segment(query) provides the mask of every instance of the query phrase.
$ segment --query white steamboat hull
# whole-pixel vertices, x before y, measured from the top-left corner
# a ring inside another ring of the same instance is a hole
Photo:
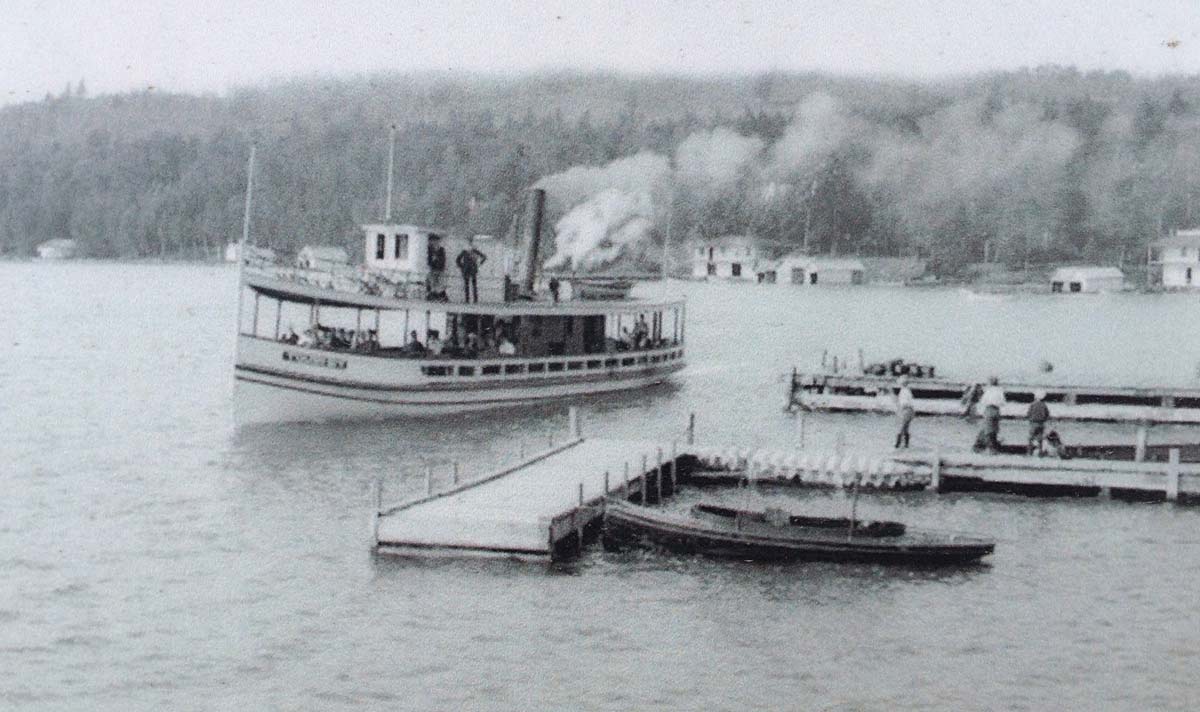
[[[486,362],[392,359],[301,348],[243,336],[235,369],[235,419],[240,424],[413,416],[434,416],[526,405],[544,401],[629,390],[661,383],[684,366],[682,346],[656,351],[534,360],[530,362],[507,360]],[[459,367],[475,369],[475,374],[494,364],[520,372],[494,377],[478,375],[458,377]],[[424,377],[420,374],[430,368],[450,370],[451,376]],[[529,373],[530,367],[541,365],[537,373]],[[615,359],[616,366],[604,366]],[[561,370],[550,371],[552,364]]]

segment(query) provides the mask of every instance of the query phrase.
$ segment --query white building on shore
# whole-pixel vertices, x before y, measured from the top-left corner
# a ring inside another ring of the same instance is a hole
[[[860,260],[852,258],[839,258],[815,256],[799,253],[786,256],[776,261],[773,269],[764,273],[768,277],[763,281],[773,281],[780,284],[805,285],[860,285],[866,282],[864,265]]]
[[[1124,274],[1117,268],[1109,266],[1071,266],[1056,269],[1052,275],[1050,281],[1051,291],[1055,293],[1091,293],[1119,291],[1125,288]]]
[[[732,235],[695,243],[692,252],[692,277],[698,279],[714,278],[740,280],[757,280],[756,269],[760,254],[758,243],[752,236]]]
[[[78,251],[78,246],[75,240],[59,238],[47,241],[37,246],[36,250],[40,259],[47,260],[70,259],[76,256]]]
[[[1200,288],[1200,229],[1176,230],[1171,236],[1160,239],[1151,244],[1149,261],[1152,266],[1157,265],[1161,267],[1161,285],[1167,288]]]

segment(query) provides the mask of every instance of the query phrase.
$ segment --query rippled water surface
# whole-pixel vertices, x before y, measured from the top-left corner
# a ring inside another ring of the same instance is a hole
[[[541,441],[564,428],[564,405],[440,420],[270,426],[238,430],[230,423],[235,275],[228,267],[1,263],[0,409],[0,707],[16,709],[806,709],[1196,709],[1199,666],[1200,508],[1090,500],[1046,500],[948,495],[863,496],[859,510],[920,525],[990,533],[1000,542],[985,566],[937,571],[818,564],[766,565],[592,551],[562,568],[506,562],[374,558],[367,538],[371,483],[382,476],[392,497],[417,486],[426,461],[442,474],[454,459],[475,473],[514,456],[520,440]],[[1021,374],[1050,359],[1060,377],[1098,382],[1194,383],[1200,358],[1200,298],[1178,295],[992,297],[953,290],[806,290],[783,287],[686,284],[690,367],[673,386],[581,403],[588,434],[675,438],[695,411],[701,440],[767,447],[793,444],[797,420],[782,414],[782,373],[830,353],[920,357],[947,372]],[[882,445],[891,435],[887,418],[829,415],[806,421],[810,442]],[[953,420],[921,419],[914,426],[915,442],[967,442],[970,427]],[[844,513],[849,504],[840,492],[767,493],[814,512]],[[1070,441],[1132,440],[1129,428],[1067,423],[1060,428]],[[1193,430],[1162,428],[1152,439],[1196,439]]]

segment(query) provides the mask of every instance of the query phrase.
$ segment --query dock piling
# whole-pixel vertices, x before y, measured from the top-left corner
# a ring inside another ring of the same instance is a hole
[[[1167,501],[1174,502],[1178,500],[1179,492],[1180,468],[1180,450],[1172,447],[1169,451],[1168,467],[1166,473],[1166,484],[1165,491]]]

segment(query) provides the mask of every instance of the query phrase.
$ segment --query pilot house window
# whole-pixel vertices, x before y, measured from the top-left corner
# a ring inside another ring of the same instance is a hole
[[[403,260],[408,258],[408,234],[396,234],[396,239],[394,249],[394,257],[398,260]]]
[[[377,234],[375,255],[376,259],[384,259],[386,254],[386,235],[382,234]]]

